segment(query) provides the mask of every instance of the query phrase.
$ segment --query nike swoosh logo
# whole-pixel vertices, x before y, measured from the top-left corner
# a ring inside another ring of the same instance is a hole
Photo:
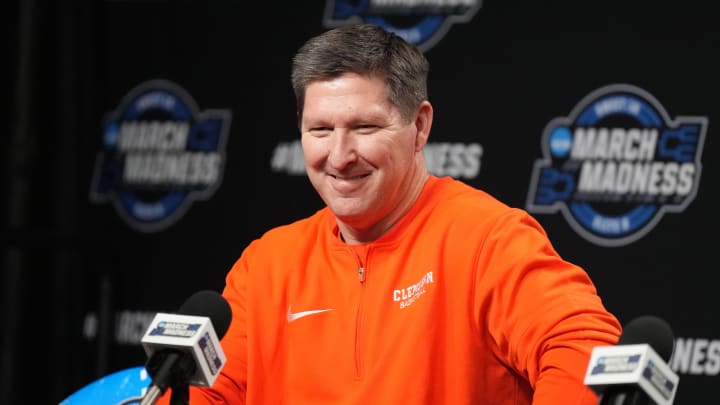
[[[307,316],[325,312],[330,311],[333,309],[328,309],[312,310],[297,312],[295,313],[291,312],[291,306],[288,307],[287,319],[288,323],[295,321],[299,319]]]

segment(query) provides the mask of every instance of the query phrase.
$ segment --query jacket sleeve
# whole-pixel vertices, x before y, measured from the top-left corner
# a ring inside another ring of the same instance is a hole
[[[476,289],[476,308],[480,330],[489,345],[495,348],[498,357],[528,381],[534,392],[533,405],[596,405],[598,397],[582,383],[593,346],[616,344],[622,331],[618,320],[605,308],[589,275],[580,267],[562,259],[556,251],[539,223],[522,210],[514,209],[498,218],[480,249]]]

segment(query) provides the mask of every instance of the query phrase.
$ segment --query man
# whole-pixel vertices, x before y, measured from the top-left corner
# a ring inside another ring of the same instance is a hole
[[[234,317],[222,344],[228,360],[212,389],[191,388],[191,404],[211,403],[248,404],[495,404],[520,405],[597,404],[597,397],[582,383],[592,346],[616,344],[621,331],[617,319],[605,309],[587,273],[558,256],[540,225],[523,210],[511,208],[483,192],[450,178],[429,175],[422,154],[434,120],[426,84],[429,66],[422,52],[395,35],[376,26],[363,24],[331,30],[309,40],[294,57],[292,75],[308,178],[327,206],[310,217],[271,230],[249,245],[228,274],[223,295],[231,305]]]

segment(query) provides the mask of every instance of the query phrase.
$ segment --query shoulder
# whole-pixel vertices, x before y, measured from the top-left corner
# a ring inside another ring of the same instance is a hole
[[[277,226],[268,230],[252,243],[266,244],[270,244],[277,247],[276,245],[291,242],[297,242],[301,239],[308,239],[308,237],[318,233],[325,229],[332,226],[330,223],[331,217],[329,209],[326,207],[317,211],[312,215],[295,221],[290,223]]]
[[[283,264],[289,261],[297,261],[306,255],[321,236],[331,220],[326,208],[324,208],[307,217],[269,229],[259,237],[251,241],[242,251],[234,266],[241,269],[258,268],[270,269],[277,265],[284,269]]]
[[[446,177],[444,178],[439,178],[432,187],[432,191],[435,195],[436,204],[438,208],[442,208],[442,211],[452,216],[466,217],[470,216],[484,218],[496,217],[509,214],[520,214],[523,210],[511,207],[507,204],[487,192],[456,179]]]
[[[430,222],[441,225],[449,226],[462,232],[478,232],[485,233],[506,232],[516,229],[532,229],[544,235],[544,231],[538,221],[524,209],[510,206],[487,192],[452,178],[440,178],[435,180],[428,190],[433,196],[429,198],[430,202],[426,206]]]

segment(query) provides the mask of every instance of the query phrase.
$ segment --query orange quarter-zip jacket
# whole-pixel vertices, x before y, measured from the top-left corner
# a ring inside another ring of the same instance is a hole
[[[585,271],[559,257],[539,224],[523,210],[511,208],[485,193],[456,180],[431,176],[414,206],[390,231],[373,243],[351,247],[341,240],[334,217],[327,207],[304,219],[271,230],[248,245],[227,276],[223,294],[230,304],[234,317],[221,344],[228,360],[212,389],[191,388],[191,404],[371,404],[596,405],[597,397],[582,382],[593,346],[616,344],[621,331],[617,318],[607,311]]]

